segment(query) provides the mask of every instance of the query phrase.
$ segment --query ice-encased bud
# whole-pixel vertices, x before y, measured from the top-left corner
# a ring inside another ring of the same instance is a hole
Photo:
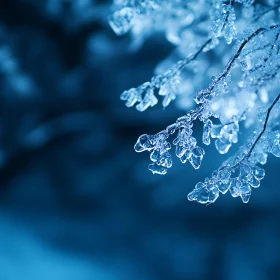
[[[160,158],[160,151],[156,149],[155,149],[151,152],[150,157],[151,161],[154,162],[159,162]]]
[[[147,82],[136,88],[132,88],[128,90],[123,92],[120,97],[121,100],[126,101],[126,106],[128,107],[133,107],[137,102],[136,109],[141,112],[145,111],[148,107],[152,107],[156,105],[158,101],[154,93],[154,88],[152,87],[150,82]]]
[[[190,159],[191,155],[192,157],[192,152],[189,150],[187,150],[180,158],[180,159],[182,163],[186,163],[187,160]]]
[[[167,152],[166,152],[160,155],[160,157],[159,164],[164,167],[169,168],[173,167],[172,166],[172,160],[170,154]]]
[[[218,187],[219,191],[223,194],[224,194],[229,190],[231,183],[231,181],[227,182],[229,183],[225,183],[219,182]]]
[[[254,154],[254,157],[259,163],[263,165],[266,164],[267,160],[267,154],[263,152],[258,152]]]
[[[193,201],[197,201],[197,202],[202,204],[213,203],[219,196],[219,191],[217,187],[212,185],[204,184],[200,182],[196,185],[194,190],[188,194],[188,200]]]
[[[213,125],[211,129],[211,138],[218,138],[220,137],[220,133],[222,128],[222,125]]]
[[[145,111],[147,108],[155,106],[158,102],[158,100],[154,94],[154,89],[148,86],[144,87],[145,86],[138,88],[139,92],[139,96],[144,95],[144,97],[138,102],[140,103],[136,105],[136,109],[141,112]]]
[[[185,147],[178,145],[176,145],[175,152],[176,156],[180,158],[184,155],[187,149]]]
[[[200,90],[197,94],[194,100],[195,100],[196,103],[199,104],[205,103],[207,101],[210,94],[209,90],[207,89],[202,89],[204,90]]]
[[[238,197],[240,194],[240,189],[242,185],[242,182],[238,179],[234,178],[233,180],[232,178],[231,184],[229,189],[232,196],[233,197]]]
[[[243,202],[244,203],[248,203],[248,202],[250,198],[251,193],[251,189],[250,185],[246,182],[243,182],[241,187],[240,188],[240,195]]]
[[[148,167],[149,170],[154,174],[165,175],[167,173],[167,169],[154,163],[152,165],[151,163]]]
[[[114,32],[118,35],[123,35],[125,34],[132,28],[133,24],[133,19],[135,15],[135,11],[133,8],[127,7],[125,7],[113,13],[109,20],[109,23]]]
[[[138,139],[134,147],[134,150],[137,152],[141,152],[146,150],[150,151],[149,150],[153,149],[155,145],[151,140],[151,136],[150,136],[146,134],[142,134]]]
[[[166,132],[169,134],[173,134],[176,130],[178,127],[177,123],[173,123],[175,124],[172,124],[168,126],[167,125]]]
[[[244,180],[247,181],[251,179],[252,175],[252,170],[250,165],[245,163],[241,163],[243,164],[240,164],[240,171],[239,178],[240,180]]]
[[[124,104],[128,107],[130,107],[134,106],[136,102],[140,102],[141,100],[141,99],[137,90],[138,89],[132,88],[129,90],[125,91],[120,95],[120,99],[127,102]]]
[[[189,150],[193,150],[196,146],[197,142],[195,138],[191,136],[187,138],[186,144]]]
[[[217,149],[220,154],[224,154],[227,153],[232,145],[230,142],[224,142],[220,139],[217,139],[215,142],[216,149]]]
[[[231,173],[230,169],[228,168],[220,168],[218,172],[218,174],[219,180],[223,182],[223,183],[228,181],[230,179]]]
[[[248,203],[251,195],[251,191],[250,193],[244,193],[240,194],[241,198],[243,203]]]
[[[163,107],[167,107],[170,103],[170,102],[176,98],[176,94],[174,92],[174,85],[171,84],[171,82],[166,82],[168,83],[165,83],[161,86],[158,94],[162,96],[164,96],[164,98],[162,102]]]
[[[251,179],[249,182],[250,186],[254,188],[258,188],[260,186],[260,182],[261,181],[257,180],[253,175]]]
[[[211,144],[210,143],[210,137],[211,131],[213,124],[211,120],[207,119],[205,123],[204,122],[203,131],[203,135],[202,139],[204,144],[207,145]]]
[[[265,176],[265,170],[257,166],[254,166],[253,171],[254,177],[258,180],[262,180]]]
[[[280,146],[278,142],[277,144],[273,144],[271,151],[272,154],[276,157],[280,157]]]
[[[193,168],[198,169],[200,168],[202,161],[203,157],[205,153],[203,149],[199,147],[195,147],[192,151],[192,154],[189,159],[190,162],[193,167]]]

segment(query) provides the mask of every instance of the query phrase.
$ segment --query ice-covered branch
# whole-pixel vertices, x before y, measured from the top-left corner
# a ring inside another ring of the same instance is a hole
[[[199,47],[195,53],[188,56],[184,59],[179,61],[169,70],[162,74],[153,77],[150,82],[146,82],[140,86],[136,88],[132,88],[128,91],[124,91],[121,95],[121,100],[126,101],[126,107],[133,107],[137,102],[136,109],[142,112],[148,108],[148,107],[152,107],[157,104],[158,100],[154,93],[157,88],[159,90],[158,94],[165,97],[164,98],[162,103],[164,107],[168,106],[171,101],[175,98],[175,88],[178,81],[180,72],[191,62],[195,60],[198,56],[212,41],[212,39],[208,39],[203,45]]]
[[[217,77],[213,79],[213,81],[207,89],[204,89],[198,92],[196,97],[195,100],[197,104],[208,102],[209,98],[215,96],[219,94],[219,87],[221,87],[221,91],[224,91],[224,87],[227,85],[229,77],[230,72],[234,64],[241,54],[245,46],[250,42],[258,35],[264,32],[269,31],[275,29],[279,27],[279,24],[275,25],[273,25],[267,28],[263,27],[259,28],[247,37],[240,45],[236,53],[230,59],[222,73]]]
[[[266,9],[259,13],[255,16],[253,17],[253,21],[257,21],[262,17],[271,11],[275,10],[279,8],[280,8],[280,4],[276,4],[278,5],[275,5]]]
[[[266,130],[267,126],[271,111],[279,100],[280,99],[280,95],[279,93],[277,97],[268,109],[262,131],[261,132],[258,136],[254,143],[253,144],[249,152],[246,157],[249,158],[251,155],[255,147],[263,135]]]
[[[150,82],[144,82],[141,86],[125,91],[121,94],[121,99],[126,101],[126,107],[133,107],[136,103],[136,110],[143,111],[150,107],[154,106],[159,102],[155,94],[155,89],[159,89],[158,95],[165,96],[162,103],[163,107],[168,106],[170,102],[176,98],[177,87],[180,82],[180,73],[190,62],[194,61],[201,52],[210,49],[215,46],[217,38],[223,35],[226,39],[228,43],[231,43],[235,33],[234,24],[235,17],[233,7],[236,0],[230,0],[228,3],[224,2],[217,2],[215,14],[213,21],[214,26],[211,27],[211,38],[206,41],[194,54],[189,55],[184,59],[177,62],[176,65],[164,73],[153,77]],[[123,23],[128,19],[128,15],[131,15],[132,8],[126,8],[123,9],[129,9],[129,13],[127,10],[122,10],[121,17],[124,18],[120,21],[115,20],[111,21],[111,24],[116,33],[120,32],[115,30],[117,24],[125,26]],[[154,12],[158,9],[158,4],[152,8],[148,5],[142,5],[140,11],[144,6],[147,11]],[[124,12],[127,16],[125,18]],[[213,46],[210,46],[211,42]],[[131,18],[130,22],[132,22]]]
[[[136,152],[148,151],[152,162],[148,169],[155,174],[166,174],[172,163],[170,151],[173,143],[175,147],[175,153],[182,163],[189,162],[196,170],[200,167],[205,154],[204,150],[193,135],[193,127],[197,119],[203,123],[202,140],[203,144],[210,145],[212,137],[219,154],[226,154],[232,145],[238,142],[241,121],[246,128],[256,127],[247,144],[241,147],[237,155],[224,162],[221,167],[202,183],[198,183],[195,188],[188,196],[189,200],[195,200],[201,203],[213,203],[218,197],[220,193],[224,194],[229,190],[233,197],[240,196],[244,203],[249,201],[252,187],[258,187],[265,173],[257,164],[266,164],[268,152],[280,158],[280,131],[276,130],[271,119],[279,117],[279,110],[274,109],[280,98],[279,94],[275,100],[275,93],[279,91],[280,47],[280,28],[278,14],[271,12],[280,8],[278,1],[267,1],[241,0],[185,1],[131,0],[114,0],[118,7],[111,20],[111,25],[118,35],[131,31],[132,35],[147,34],[142,22],[145,17],[145,25],[160,30],[164,26],[169,41],[175,45],[175,54],[183,58],[174,64],[171,56],[161,64],[157,73],[150,81],[122,93],[121,97],[129,108],[136,105],[137,110],[142,111],[157,104],[158,100],[156,93],[163,97],[164,108],[181,92],[197,103],[197,107],[191,110],[189,105],[179,106],[188,112],[163,130],[153,135],[142,134],[134,146]],[[275,101],[267,108],[268,101],[273,99]],[[211,50],[207,55],[202,56],[201,53]],[[187,51],[193,54],[186,56]],[[194,46],[200,46],[193,51]]]
[[[221,75],[212,82],[208,89],[200,91],[196,98],[196,102],[201,104],[197,108],[179,119],[173,124],[169,126],[164,130],[154,135],[144,135],[140,136],[135,146],[136,152],[141,152],[146,150],[151,152],[151,160],[154,162],[148,167],[153,173],[162,174],[167,174],[167,169],[172,166],[171,156],[169,152],[171,145],[167,140],[170,136],[172,134],[178,131],[178,137],[172,142],[176,147],[176,154],[184,164],[188,160],[196,170],[199,168],[204,155],[204,151],[201,147],[197,146],[197,140],[192,135],[192,129],[193,123],[197,118],[204,123],[203,136],[203,144],[210,145],[210,135],[214,138],[218,138],[215,143],[217,150],[222,154],[227,153],[232,144],[237,142],[237,134],[239,130],[239,119],[235,115],[234,120],[231,124],[222,126],[213,126],[212,122],[209,118],[213,116],[218,117],[210,109],[209,104],[212,98],[224,93],[224,85],[220,86],[222,83],[226,83],[225,79],[229,75],[230,71],[238,57],[240,56],[243,49],[252,39],[261,33],[277,28],[279,25],[274,25],[267,28],[260,28],[248,36],[241,44],[234,56],[230,59]],[[220,91],[216,90],[220,87]]]
[[[196,201],[203,204],[209,204],[214,202],[219,197],[219,193],[225,194],[229,190],[232,196],[236,197],[240,196],[243,202],[247,203],[250,197],[252,188],[256,188],[260,186],[260,181],[265,177],[265,171],[256,164],[260,162],[262,164],[266,163],[260,158],[258,153],[254,153],[254,150],[266,131],[271,113],[272,110],[280,99],[280,93],[267,110],[264,123],[262,128],[255,140],[252,140],[251,146],[248,151],[247,146],[243,147],[238,155],[230,159],[221,166],[218,170],[213,172],[212,178],[206,178],[204,182],[198,183],[193,191],[189,193],[188,198],[191,201]],[[280,152],[280,144],[278,140],[278,149]]]

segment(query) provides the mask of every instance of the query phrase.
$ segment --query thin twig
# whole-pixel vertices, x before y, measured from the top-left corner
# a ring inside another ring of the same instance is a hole
[[[265,31],[271,30],[279,27],[279,24],[271,26],[268,29],[263,27],[259,28],[243,41],[235,55],[231,58],[222,74],[213,82],[209,88],[207,95],[208,96],[212,93],[213,89],[214,89],[221,79],[225,78],[230,71],[236,60],[240,55],[243,49],[246,45],[248,43],[255,37],[261,33]]]
[[[244,160],[250,158],[251,155],[257,144],[263,135],[266,130],[270,115],[272,110],[277,103],[280,99],[280,92],[278,95],[269,108],[268,108],[266,117],[262,130],[254,142],[248,153],[242,157],[239,161],[232,166],[224,166],[220,169],[222,170],[228,168],[232,169],[233,170],[237,168]]]
[[[277,103],[280,99],[280,92],[274,101],[268,109],[264,125],[262,130],[253,144],[250,150],[246,156],[248,159],[251,155],[251,154],[253,151],[258,142],[261,138],[265,131],[267,127],[267,125],[270,115],[271,111],[273,108]]]
[[[230,14],[228,10],[226,13],[226,16],[224,20],[223,25],[221,29],[221,33],[222,32],[225,26],[228,21],[229,15]],[[232,8],[234,6],[235,0],[230,0],[229,6],[230,5]]]
[[[276,5],[272,7],[271,7],[265,11],[258,15],[253,18],[254,21],[257,21],[258,20],[267,13],[271,11],[280,7],[280,4]]]
[[[187,57],[184,61],[184,65],[183,63],[178,69],[178,71],[180,71],[190,62],[196,59],[198,55],[202,52],[205,47],[212,42],[212,40],[210,37],[197,51],[197,52],[188,58]]]

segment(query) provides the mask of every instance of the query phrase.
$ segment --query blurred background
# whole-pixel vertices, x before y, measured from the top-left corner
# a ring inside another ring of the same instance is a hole
[[[160,105],[144,113],[125,107],[119,97],[121,92],[149,80],[156,65],[172,51],[172,45],[160,34],[148,38],[143,45],[132,49],[130,38],[116,36],[108,25],[111,1],[85,0],[11,0],[0,2],[0,219],[0,280],[28,279],[33,280],[198,280],[206,279],[220,280],[272,280],[280,279],[280,200],[279,162],[271,156],[266,167],[266,176],[260,188],[253,191],[250,202],[245,204],[229,195],[221,196],[213,205],[207,206],[187,201],[186,194],[191,191],[196,183],[209,175],[224,160],[213,147],[208,147],[204,162],[200,170],[195,172],[189,164],[184,165],[175,159],[174,167],[164,176],[152,175],[147,168],[149,161],[148,153],[136,154],[132,148],[138,136],[144,133],[152,134],[158,132],[184,113],[173,104],[163,111]],[[198,126],[197,133],[202,133]]]

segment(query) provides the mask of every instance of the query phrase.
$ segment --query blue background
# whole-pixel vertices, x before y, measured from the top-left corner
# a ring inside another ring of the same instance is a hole
[[[197,280],[203,279],[250,280],[280,280],[280,205],[279,162],[270,156],[266,168],[266,176],[260,188],[253,191],[249,204],[243,204],[240,199],[234,199],[228,194],[219,198],[213,205],[207,206],[187,201],[186,194],[191,191],[196,183],[208,176],[220,164],[224,157],[218,155],[213,146],[206,149],[205,161],[199,171],[194,171],[189,164],[183,165],[174,157],[174,167],[164,176],[152,175],[147,168],[149,161],[148,153],[136,154],[132,149],[137,137],[144,133],[152,134],[158,132],[184,113],[172,105],[163,111],[160,105],[144,113],[125,107],[119,98],[121,92],[149,80],[157,63],[171,53],[172,47],[161,34],[148,39],[138,51],[131,51],[129,37],[117,37],[109,27],[107,21],[110,1],[95,1],[92,10],[82,6],[74,7],[66,1],[10,0],[0,2],[0,191],[0,280],[15,280],[19,279],[36,280]],[[196,133],[201,138],[201,130],[198,126]]]

